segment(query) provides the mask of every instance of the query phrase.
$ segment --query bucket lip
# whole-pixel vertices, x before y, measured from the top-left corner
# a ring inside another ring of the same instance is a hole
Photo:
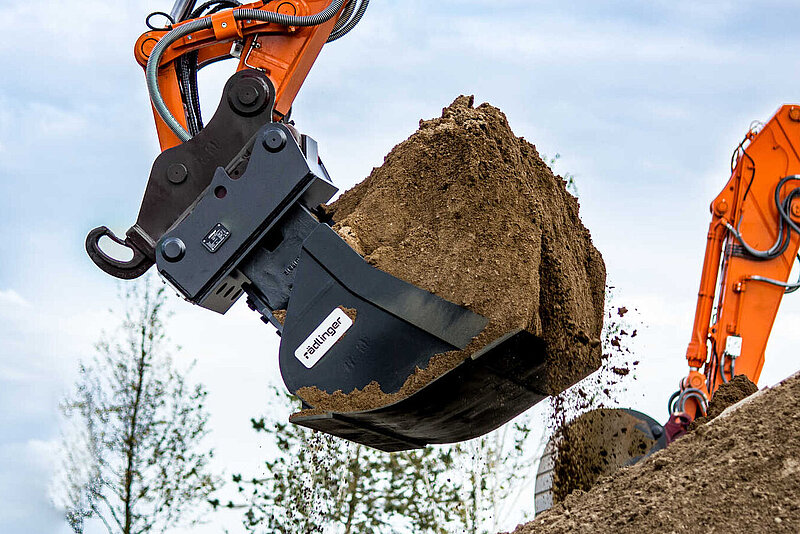
[[[497,347],[522,332],[527,332],[519,328],[510,331],[481,348],[473,353],[463,361],[444,373],[435,378],[413,393],[405,397],[385,405],[370,409],[350,412],[340,412],[332,410],[323,410],[319,415],[353,416],[379,413],[384,410],[389,411],[394,411],[393,409],[404,403],[409,399],[430,389],[436,389],[435,384],[445,378],[453,371],[470,362],[477,362],[482,357],[490,353]],[[314,406],[309,406],[309,410],[315,410]],[[293,414],[293,417],[298,414]]]
[[[535,383],[542,380],[541,372],[546,364],[546,353],[543,340],[522,329],[514,329],[478,350],[454,367],[409,396],[377,408],[355,412],[340,412],[321,410],[305,415],[301,412],[291,416],[290,422],[328,433],[390,452],[422,447],[429,444],[451,443],[475,438],[496,429],[547,397],[542,387],[536,387]],[[527,385],[522,373],[514,372],[521,366],[526,367]]]

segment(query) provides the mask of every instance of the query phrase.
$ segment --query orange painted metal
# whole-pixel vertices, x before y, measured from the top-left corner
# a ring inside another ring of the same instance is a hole
[[[243,34],[242,30],[234,17],[233,9],[229,9],[210,15],[212,26],[214,32],[215,40],[219,42],[223,42],[238,38],[242,38]]]
[[[336,17],[321,25],[312,27],[290,27],[250,20],[234,21],[233,10],[225,10],[211,16],[212,28],[195,32],[173,43],[163,54],[158,79],[163,98],[173,115],[186,127],[185,111],[177,80],[175,60],[186,52],[198,51],[198,66],[230,57],[232,45],[238,40],[243,46],[237,70],[250,69],[262,70],[270,79],[276,90],[276,120],[286,115],[333,28],[336,22]],[[275,0],[254,2],[235,9],[248,8],[278,12],[291,15],[308,16],[325,10],[334,0]],[[154,45],[168,32],[158,30],[145,32],[137,41],[134,51],[137,62],[144,68]],[[182,143],[154,111],[157,131],[162,151]]]
[[[779,230],[779,215],[774,198],[775,189],[784,177],[800,173],[800,107],[785,105],[758,133],[748,132],[729,181],[711,205],[712,219],[709,230],[692,336],[686,355],[691,371],[684,383],[712,396],[724,380],[718,368],[730,336],[741,337],[741,353],[735,360],[735,373],[745,375],[757,384],[764,363],[765,351],[780,304],[785,292],[784,288],[752,279],[755,275],[787,283],[800,246],[800,236],[793,233],[788,249],[776,259],[760,261],[744,253],[726,226],[739,227],[745,242],[759,250],[768,250],[777,239]],[[685,407],[692,419],[698,412],[697,402],[690,400]],[[731,357],[724,360],[725,375],[730,377]],[[786,190],[797,184],[787,183],[780,197],[785,198]],[[704,383],[697,387],[698,375]]]

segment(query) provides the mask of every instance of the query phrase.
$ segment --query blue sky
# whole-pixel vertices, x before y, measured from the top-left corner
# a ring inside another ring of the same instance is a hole
[[[577,0],[569,3],[522,0],[374,0],[362,24],[351,35],[325,49],[296,102],[294,116],[300,128],[317,139],[330,173],[343,190],[364,178],[392,147],[416,130],[419,119],[434,117],[459,94],[472,94],[505,110],[515,131],[549,155],[562,154],[556,170],[576,174],[583,218],[604,256],[621,304],[637,308],[645,327],[637,339],[642,365],[623,400],[663,419],[666,399],[686,371],[684,355],[690,332],[709,215],[708,204],[728,178],[730,153],[753,120],[767,120],[781,104],[800,101],[800,36],[795,28],[800,6],[793,1],[722,2]],[[108,3],[99,1],[22,3],[0,0],[0,20],[11,21],[0,38],[0,234],[5,240],[0,248],[0,531],[8,534],[64,532],[58,512],[50,506],[47,490],[58,433],[57,403],[74,377],[78,360],[89,355],[117,291],[115,282],[93,267],[82,250],[86,231],[104,223],[122,234],[134,220],[149,170],[158,149],[141,69],[133,61],[132,48],[147,13],[171,7],[153,0]],[[228,472],[251,468],[263,454],[248,428],[248,418],[261,412],[267,397],[266,385],[277,380],[276,338],[242,305],[223,318],[175,300],[172,339],[198,362],[197,375],[211,390],[213,441]],[[800,299],[788,297],[778,318],[761,384],[771,384],[795,371]],[[223,63],[200,75],[209,117],[232,65]],[[210,329],[227,331],[230,345],[201,335]]]

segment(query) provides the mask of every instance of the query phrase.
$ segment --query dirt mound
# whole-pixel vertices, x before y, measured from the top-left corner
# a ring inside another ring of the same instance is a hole
[[[724,410],[758,391],[758,387],[749,378],[744,375],[737,375],[730,381],[721,385],[713,395],[708,407],[708,414],[704,417],[700,417],[693,421],[690,429],[693,430],[699,426],[708,422],[719,416]]]
[[[479,348],[514,329],[525,329],[545,339],[550,359],[546,378],[554,394],[601,366],[600,337],[602,325],[605,282],[604,262],[579,218],[577,200],[566,190],[564,181],[552,173],[532,144],[514,135],[504,114],[487,103],[474,108],[472,97],[460,97],[444,110],[441,118],[420,122],[420,130],[392,150],[381,167],[327,208],[338,233],[371,264],[399,278],[491,319],[488,326],[465,350],[434,356],[428,367],[412,375],[400,391],[388,396],[375,382],[362,393],[332,395],[306,387],[297,393],[311,406],[339,411],[351,411],[379,406],[409,394],[450,369]]]
[[[744,375],[737,375],[729,382],[721,385],[714,394],[709,404],[707,419],[710,420],[715,418],[721,414],[726,408],[753,394],[758,391],[758,387],[749,378]]]
[[[753,397],[734,411],[703,426],[633,467],[623,468],[610,478],[603,479],[587,493],[576,492],[529,524],[519,526],[513,534],[548,534],[613,532],[622,534],[648,532],[703,532],[733,534],[800,532],[800,378],[798,374],[779,385]]]

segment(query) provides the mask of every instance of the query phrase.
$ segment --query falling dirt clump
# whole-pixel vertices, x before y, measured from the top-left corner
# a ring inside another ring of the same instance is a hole
[[[645,455],[656,442],[636,430],[635,426],[640,423],[638,419],[622,410],[610,409],[596,409],[582,415],[561,429],[556,439],[557,447],[554,469],[554,502],[561,502],[571,493],[576,490],[587,491],[602,477],[610,474],[628,463]]]
[[[466,349],[434,356],[429,365],[413,374],[399,392],[382,392],[378,384],[369,385],[360,399],[360,392],[331,395],[305,387],[297,393],[311,406],[340,411],[374,408],[406,396],[460,363],[473,352],[510,331],[523,328],[545,340],[549,359],[545,376],[551,394],[559,392],[601,366],[599,339],[602,330],[605,283],[605,265],[578,216],[578,202],[566,189],[565,182],[547,167],[532,144],[514,135],[503,112],[486,103],[474,108],[472,97],[461,96],[443,110],[441,118],[420,122],[420,129],[390,152],[383,165],[326,209],[339,235],[375,267],[488,318],[489,324]]]
[[[535,508],[540,510],[562,501],[572,492],[589,490],[597,480],[611,474],[619,468],[651,451],[655,441],[644,434],[641,420],[618,408],[618,396],[636,376],[637,367],[640,363],[634,352],[633,341],[637,333],[638,314],[623,306],[611,305],[614,300],[613,288],[608,288],[606,299],[608,304],[603,331],[603,364],[599,371],[568,390],[550,399],[552,414],[548,419],[548,429],[551,436],[538,468],[535,498]]]
[[[695,429],[699,426],[717,417],[728,407],[733,405],[758,391],[758,387],[746,375],[737,375],[730,381],[721,385],[713,395],[709,404],[707,416],[698,418],[691,424],[691,429]]]
[[[764,391],[724,417],[717,418],[633,466],[618,470],[614,475],[602,479],[587,493],[574,493],[532,522],[518,527],[513,534],[595,534],[601,532],[613,532],[619,534],[704,532],[734,534],[773,533],[800,533],[800,453],[800,373],[773,388]]]

